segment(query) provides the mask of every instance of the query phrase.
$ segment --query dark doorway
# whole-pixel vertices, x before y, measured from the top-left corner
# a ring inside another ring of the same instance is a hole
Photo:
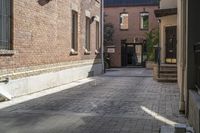
[[[121,51],[122,61],[122,65],[123,67],[130,66],[143,66],[143,44],[139,43],[131,43],[127,44],[122,44]]]
[[[175,64],[176,64],[177,60],[176,61],[177,53],[177,28],[176,26],[172,26],[170,27],[166,27],[166,31],[165,29],[166,33],[166,57],[165,59],[166,63]]]
[[[195,86],[198,91],[199,95],[200,93],[200,42],[199,42],[194,45],[195,59],[195,69],[196,67],[195,71],[196,75],[195,81],[196,85]]]

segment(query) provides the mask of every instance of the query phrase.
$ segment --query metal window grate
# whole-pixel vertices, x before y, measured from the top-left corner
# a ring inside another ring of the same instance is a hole
[[[101,47],[99,45],[100,43],[100,42],[99,37],[100,39],[99,34],[100,36],[99,29],[100,29],[99,26],[99,22],[96,22],[96,48],[97,50]]]
[[[90,48],[90,18],[86,17],[86,35],[85,33],[86,37],[86,41],[85,39],[86,43],[85,41],[85,47],[89,52]]]
[[[141,13],[140,16],[140,29],[143,30],[148,30],[149,28],[149,13],[145,12],[146,13]]]
[[[72,11],[72,47],[71,45],[72,49],[74,49],[76,52],[78,49],[78,13],[74,11]]]
[[[10,47],[11,31],[10,31],[11,29],[11,1],[9,0],[0,0],[0,49],[10,49],[11,45]]]

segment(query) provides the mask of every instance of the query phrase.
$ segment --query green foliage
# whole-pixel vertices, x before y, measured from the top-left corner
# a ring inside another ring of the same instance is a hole
[[[113,24],[109,23],[108,23],[104,25],[104,44],[108,45],[106,44],[112,44],[113,42],[113,38],[114,28]]]
[[[146,38],[147,44],[146,42],[147,52],[147,60],[149,61],[153,61],[155,58],[154,46],[158,45],[159,41],[159,30],[157,29],[152,29],[152,30],[146,33]]]

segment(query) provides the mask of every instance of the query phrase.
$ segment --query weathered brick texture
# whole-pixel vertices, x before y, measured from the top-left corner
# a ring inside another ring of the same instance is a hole
[[[114,27],[113,43],[115,46],[115,54],[111,54],[111,65],[114,67],[121,67],[121,40],[128,39],[135,37],[141,38],[145,38],[145,33],[149,31],[145,30],[140,30],[140,13],[144,11],[144,10],[149,13],[149,30],[153,29],[154,28],[158,28],[158,22],[154,14],[154,10],[159,8],[157,7],[159,6],[131,6],[127,7],[106,7],[105,10],[105,23],[112,23]],[[122,13],[125,11],[129,16],[128,20],[129,18],[128,30],[120,30],[120,13]]]
[[[100,5],[93,0],[53,0],[44,6],[40,6],[36,0],[13,0],[13,49],[16,53],[12,55],[0,55],[0,70],[5,70],[6,69],[10,70],[18,68],[42,65],[53,64],[75,61],[84,60],[94,59],[99,58],[95,53],[96,39],[95,41],[96,24],[94,21],[91,25],[91,55],[84,55],[85,32],[85,10],[90,10],[91,16],[100,16]],[[75,6],[78,10],[78,48],[78,55],[72,56],[70,55],[71,45],[71,12]]]

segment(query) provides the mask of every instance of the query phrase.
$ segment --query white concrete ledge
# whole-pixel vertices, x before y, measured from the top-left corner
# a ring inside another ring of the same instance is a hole
[[[3,83],[0,84],[0,87],[5,88],[5,89],[8,93],[12,95],[12,97],[16,97],[25,95],[37,92],[48,89],[66,84],[79,80],[86,78],[92,73],[95,75],[93,76],[101,74],[103,69],[102,68],[102,64],[89,64],[91,65],[80,66],[54,72],[51,72],[33,76],[27,77],[22,78],[14,80],[10,80],[7,84]]]
[[[91,12],[88,10],[86,10],[85,13],[86,17],[92,18],[91,17]]]
[[[18,104],[38,98],[48,95],[56,93],[64,90],[71,89],[72,89],[79,86],[83,86],[83,87],[96,85],[96,80],[92,78],[85,78],[87,79],[80,80],[64,85],[60,86],[45,90],[27,95],[15,98],[10,101],[7,101],[0,103],[0,109],[2,109]]]

